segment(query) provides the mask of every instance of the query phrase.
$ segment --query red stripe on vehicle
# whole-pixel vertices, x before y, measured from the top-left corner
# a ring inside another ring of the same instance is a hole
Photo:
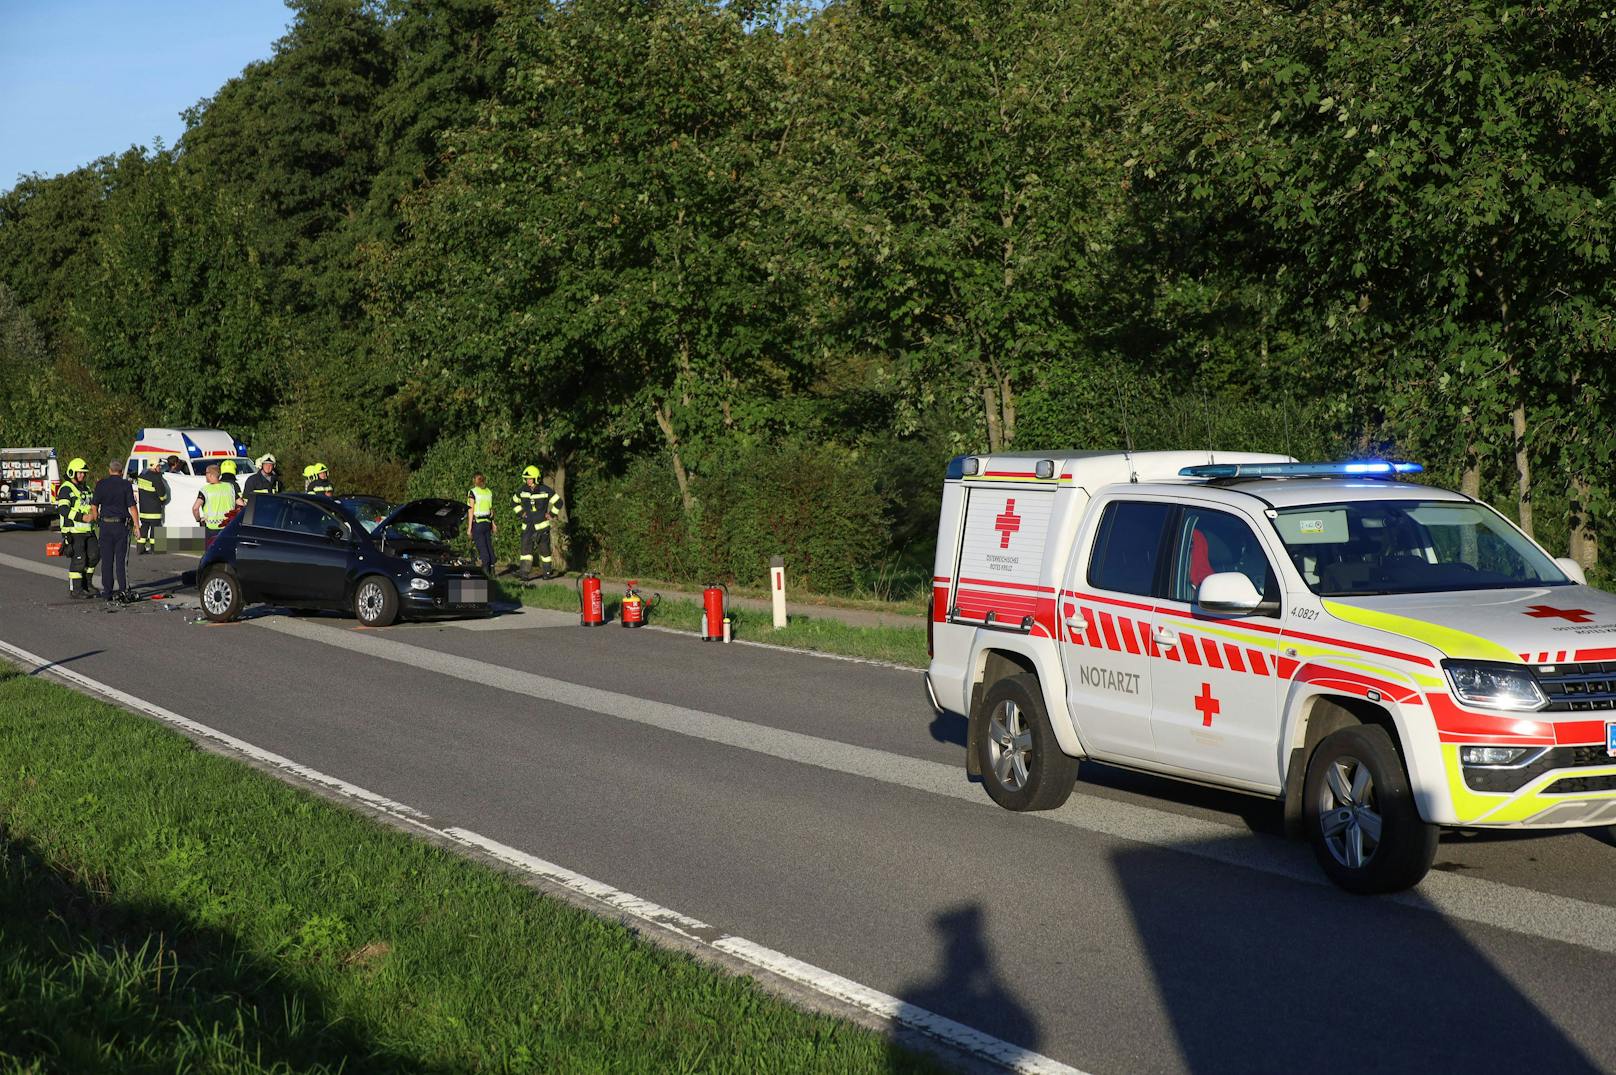
[[[1460,709],[1447,694],[1431,693],[1427,697],[1441,742],[1474,742],[1478,735],[1515,745],[1555,745],[1555,726],[1549,723],[1524,719],[1517,716],[1499,716],[1474,713]]]
[[[1029,584],[1022,584],[1001,580],[972,578],[962,576],[958,581],[962,584],[994,587],[1038,593],[1054,594],[1056,588]]]
[[[1141,645],[1144,653],[1148,656],[1153,658],[1160,657],[1160,652],[1151,635],[1150,625],[1145,620],[1141,620],[1136,623]]]
[[[1247,671],[1245,664],[1242,657],[1240,648],[1231,643],[1224,643],[1223,647],[1227,664],[1232,671],[1243,673]]]
[[[1556,744],[1573,746],[1584,745],[1605,745],[1606,741],[1605,721],[1600,720],[1592,721],[1569,721],[1557,723],[1553,725]],[[1611,758],[1612,764],[1616,764],[1616,758]]]
[[[1129,653],[1137,655],[1141,652],[1137,644],[1135,621],[1123,616],[1116,617],[1118,630],[1125,648]]]
[[[1097,648],[1102,648],[1103,640],[1099,632],[1097,621],[1094,611],[1086,607],[1082,607],[1082,614],[1086,624],[1086,637],[1088,645]]]
[[[1574,658],[1576,662],[1590,662],[1612,660],[1616,660],[1616,648],[1595,648],[1597,649],[1577,650]]]
[[[1255,623],[1248,620],[1227,618],[1162,606],[1158,606],[1155,611],[1184,619],[1262,633],[1275,635],[1283,633],[1283,628]]]
[[[1275,657],[1276,673],[1281,679],[1291,679],[1299,663],[1294,659],[1281,656]]]
[[[937,622],[944,622],[947,617],[949,588],[945,586],[934,586],[934,591],[932,613],[932,619]]]
[[[1286,629],[1282,633],[1286,636],[1394,658],[1434,668],[1433,662],[1423,657],[1389,649]]]
[[[1566,651],[1557,651],[1556,660],[1557,663],[1566,661]]]
[[[1107,648],[1113,651],[1120,651],[1121,647],[1114,628],[1114,623],[1111,614],[1102,610],[1099,614],[1104,635],[1107,644]]]
[[[1095,595],[1080,591],[1068,590],[1063,593],[1082,600],[1125,608],[1153,614],[1156,610],[1155,606]]]
[[[1270,675],[1263,653],[1259,650],[1248,648],[1246,652],[1252,671],[1264,676]]]
[[[1199,667],[1203,662],[1199,650],[1198,640],[1192,636],[1180,633],[1178,637],[1180,650],[1185,662]]]
[[[1207,664],[1214,668],[1220,669],[1224,667],[1217,643],[1207,638],[1201,638],[1201,645],[1206,658]]]

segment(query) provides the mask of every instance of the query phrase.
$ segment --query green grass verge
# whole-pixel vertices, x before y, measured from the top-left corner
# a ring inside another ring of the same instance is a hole
[[[792,615],[784,629],[775,630],[770,612],[740,608],[732,611],[734,638],[895,663],[917,668],[929,665],[924,628],[853,626],[834,619]],[[529,586],[500,584],[499,589],[506,599],[534,607],[577,612],[579,599],[572,583],[543,583]],[[702,619],[702,607],[691,600],[662,600],[650,611],[648,623],[680,630],[700,631]],[[605,604],[608,617],[615,620],[618,600],[610,597]]]
[[[157,724],[0,664],[0,1070],[15,1072],[543,1071],[548,1072],[926,1071],[934,1065],[859,1027],[794,1009],[751,984],[636,939],[628,930],[541,895],[509,878],[208,752]]]

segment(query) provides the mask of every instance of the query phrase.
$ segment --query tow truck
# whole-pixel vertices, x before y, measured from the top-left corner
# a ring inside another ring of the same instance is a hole
[[[956,457],[944,480],[930,624],[932,653],[925,684],[935,707],[967,716],[967,767],[1000,806],[1021,812],[1061,807],[1073,790],[1080,758],[1269,798],[1281,804],[1289,831],[1306,836],[1325,875],[1348,891],[1377,894],[1412,887],[1430,870],[1441,828],[1554,829],[1616,825],[1616,596],[1588,587],[1576,561],[1552,556],[1494,509],[1462,493],[1411,483],[1421,466],[1394,460],[1300,463],[1285,456],[1196,452],[1037,452]]]

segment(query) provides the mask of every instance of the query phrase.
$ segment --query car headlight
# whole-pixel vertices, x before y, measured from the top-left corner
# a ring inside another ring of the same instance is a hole
[[[1530,670],[1522,666],[1490,663],[1444,661],[1443,667],[1451,687],[1460,701],[1472,706],[1511,711],[1536,711],[1546,705],[1547,700]]]
[[[411,589],[415,591],[425,591],[430,589],[432,584],[429,580],[422,578],[416,578],[411,580]]]
[[[415,573],[422,576],[427,576],[431,575],[433,568],[432,564],[426,560],[416,559],[411,561],[412,568]]]
[[[1490,768],[1511,768],[1542,755],[1549,748],[1537,747],[1510,747],[1475,745],[1461,746],[1461,762],[1467,766]]]

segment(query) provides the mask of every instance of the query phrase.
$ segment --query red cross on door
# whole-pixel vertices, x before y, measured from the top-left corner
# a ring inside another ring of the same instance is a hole
[[[1524,614],[1533,618],[1558,618],[1566,620],[1572,623],[1586,623],[1593,619],[1592,613],[1588,610],[1580,609],[1565,609],[1544,605],[1532,605]]]
[[[1221,711],[1221,703],[1212,696],[1209,683],[1203,682],[1201,686],[1201,694],[1193,700],[1195,708],[1202,714],[1204,727],[1210,727],[1213,722],[1213,717]]]
[[[1011,535],[1019,531],[1022,518],[1014,512],[1015,498],[1009,498],[1006,503],[1004,511],[995,517],[994,528],[1001,533],[1001,549],[1007,549]]]

